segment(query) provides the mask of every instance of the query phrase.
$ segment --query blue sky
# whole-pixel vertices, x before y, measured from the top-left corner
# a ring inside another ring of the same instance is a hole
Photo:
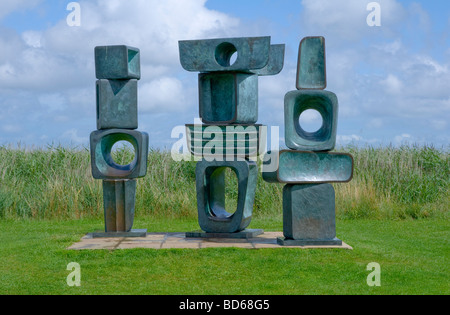
[[[260,78],[259,105],[259,123],[280,128],[281,142],[284,134],[283,98],[286,93],[295,89],[296,67],[299,41],[305,36],[320,35],[326,37],[328,90],[337,94],[339,102],[338,144],[399,145],[403,143],[432,144],[439,147],[450,144],[450,1],[379,0],[381,11],[381,26],[368,27],[366,20],[369,13],[366,0],[247,0],[243,1],[203,0],[92,0],[78,1],[81,8],[81,26],[69,27],[66,22],[68,0],[18,0],[1,2],[0,11],[0,145],[44,146],[54,144],[87,146],[90,133],[96,129],[94,47],[102,45],[125,44],[141,48],[142,78],[139,82],[139,130],[149,132],[151,147],[170,148],[179,139],[171,137],[173,128],[194,122],[198,115],[197,74],[184,71],[179,62],[177,40],[232,37],[271,36],[273,44],[286,44],[285,68],[278,76]],[[306,118],[306,124],[315,122],[312,116]]]

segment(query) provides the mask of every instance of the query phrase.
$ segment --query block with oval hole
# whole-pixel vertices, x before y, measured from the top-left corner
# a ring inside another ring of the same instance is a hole
[[[199,40],[191,40],[179,41],[180,61],[183,68],[188,71],[197,72],[237,71],[250,71],[262,69],[268,65],[270,56],[270,45],[271,37],[253,37],[231,38],[226,38]]]
[[[223,161],[215,161],[209,162],[204,160],[196,164],[196,180],[198,215],[198,221],[203,232],[210,233],[236,233],[245,230],[251,222],[258,174],[258,169],[256,163],[252,161],[235,161],[231,162]],[[234,213],[228,212],[225,204],[226,170],[231,169],[236,176],[238,185],[237,205]]]
[[[230,160],[230,158],[239,157],[245,158],[252,157],[257,157],[260,152],[265,152],[265,141],[267,133],[267,126],[258,124],[256,125],[197,125],[191,124],[186,126],[187,136],[187,142],[188,148],[192,155],[209,159],[213,158]]]
[[[97,129],[138,129],[138,85],[137,80],[105,80],[104,79],[96,81],[97,101]]]
[[[351,181],[353,174],[353,158],[350,154],[344,153],[318,152],[297,151],[289,150],[283,150],[278,153],[270,154],[271,159],[265,159],[263,166],[263,179],[268,182],[276,183],[293,184],[342,183]]]
[[[92,175],[96,179],[132,179],[144,177],[147,171],[148,148],[149,144],[149,137],[147,133],[133,130],[119,129],[103,130],[95,131],[90,135],[91,158]],[[134,151],[134,159],[129,165],[121,165],[120,161],[115,161],[112,152],[114,145],[122,141],[129,143]]]
[[[332,92],[319,90],[302,90],[300,91],[292,91],[286,94],[285,99],[285,142],[287,147],[294,150],[321,151],[330,151],[334,149],[336,143],[336,139],[338,115],[338,100],[336,95]],[[322,119],[321,127],[316,131],[306,131],[300,122],[301,115],[308,110],[317,111]]]
[[[258,119],[258,76],[254,74],[250,74],[230,72],[223,72],[221,73],[203,73],[199,74],[199,97],[200,119],[205,123],[219,123],[228,124],[232,123],[239,124],[248,124],[255,123]]]
[[[140,49],[123,45],[116,45],[114,46],[101,46],[95,47],[95,59],[96,75],[97,79],[115,79],[120,80],[135,79],[139,80],[141,76],[140,65]]]

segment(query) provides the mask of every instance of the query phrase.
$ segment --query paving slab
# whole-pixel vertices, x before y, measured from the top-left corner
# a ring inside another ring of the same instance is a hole
[[[318,248],[322,249],[327,248],[352,250],[353,248],[344,242],[340,245],[302,246],[282,246],[277,243],[277,239],[283,237],[283,232],[266,232],[253,238],[245,239],[221,238],[212,238],[198,237],[200,238],[187,237],[185,232],[177,233],[147,233],[146,237],[129,238],[125,237],[119,238],[93,238],[92,234],[88,234],[79,241],[68,248],[70,250],[119,250],[139,248],[156,250],[167,249],[194,249],[217,248],[228,248],[232,247],[237,248],[253,249],[276,248],[288,248],[309,249]]]

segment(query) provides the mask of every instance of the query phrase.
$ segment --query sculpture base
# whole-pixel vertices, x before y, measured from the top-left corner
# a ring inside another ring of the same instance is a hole
[[[132,230],[128,232],[98,232],[90,233],[87,235],[93,238],[129,238],[146,237],[147,235],[147,229],[135,229],[137,230]]]
[[[200,231],[187,232],[186,234],[186,238],[216,238],[227,239],[225,238],[232,239],[249,239],[254,238],[264,233],[264,230],[260,229],[247,229],[245,230],[240,232],[232,233],[208,233],[200,230]]]
[[[283,246],[342,246],[342,243],[343,244],[341,240],[337,238],[331,239],[326,239],[320,240],[322,239],[312,240],[314,239],[308,240],[298,240],[288,239],[283,237],[279,237],[278,239],[277,237],[277,244]]]

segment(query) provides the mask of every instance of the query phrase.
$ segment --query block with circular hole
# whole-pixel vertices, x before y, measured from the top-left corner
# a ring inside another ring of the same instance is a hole
[[[332,92],[319,90],[302,90],[300,91],[292,91],[286,94],[285,99],[285,142],[287,147],[293,150],[320,151],[330,151],[334,149],[336,142],[336,138],[338,115],[338,100],[336,95]],[[311,132],[305,131],[304,127],[300,124],[300,117],[306,110],[314,110],[319,113],[323,121],[322,125],[317,131]]]
[[[147,171],[147,165],[149,141],[149,137],[147,133],[133,130],[117,129],[104,130],[94,131],[90,137],[92,174],[95,179],[132,179],[144,177]],[[113,146],[117,143],[122,141],[129,142],[134,149],[134,159],[129,165],[121,165],[115,161],[112,155]]]
[[[297,76],[296,86],[298,90],[307,89],[316,89],[321,90],[325,89],[327,85],[326,70],[325,38],[321,36],[314,37],[306,37],[301,41],[299,49],[299,54]]]
[[[267,182],[275,183],[292,184],[345,183],[351,181],[353,176],[353,166],[354,164],[352,155],[344,153],[318,152],[314,152],[287,150],[283,150],[277,153],[269,152],[270,158],[265,158],[263,164],[263,179]]]
[[[199,98],[200,118],[203,123],[233,124],[250,124],[255,123],[258,119],[258,75],[232,72],[225,72],[221,73],[203,73],[199,75]]]
[[[195,156],[200,156],[206,159],[213,158],[222,160],[225,158],[228,160],[235,160],[236,157],[246,158],[258,156],[260,152],[264,152],[265,148],[265,144],[264,140],[267,133],[267,127],[259,124],[255,125],[199,125],[191,124],[186,126],[188,150]]]
[[[97,129],[138,129],[138,81],[133,79],[129,80],[105,80],[103,79],[96,82],[97,100]]]
[[[188,71],[195,72],[241,71],[246,71],[259,70],[264,68],[268,65],[270,56],[270,37],[245,37],[241,38],[226,38],[199,40],[193,40],[179,41],[180,61],[183,68]],[[232,59],[235,55],[235,60]]]
[[[120,80],[135,79],[139,80],[141,76],[140,63],[140,49],[123,45],[117,45],[115,46],[101,46],[95,47],[95,59],[96,75],[97,79],[109,79],[113,80],[115,79]]]
[[[317,246],[326,245],[342,245],[342,241],[336,238],[335,207],[335,190],[331,184],[312,184],[310,185],[286,185],[283,190],[283,230],[284,238],[278,238],[277,242],[281,245],[292,246],[304,246],[313,245]]]
[[[251,161],[236,161],[232,162],[222,161],[215,161],[209,162],[204,160],[196,164],[196,180],[198,215],[198,221],[203,232],[210,233],[237,233],[245,230],[250,224],[252,217],[256,186],[257,184],[258,171],[256,163]],[[234,213],[227,212],[225,205],[225,172],[228,167],[236,174],[238,185],[237,207]]]

